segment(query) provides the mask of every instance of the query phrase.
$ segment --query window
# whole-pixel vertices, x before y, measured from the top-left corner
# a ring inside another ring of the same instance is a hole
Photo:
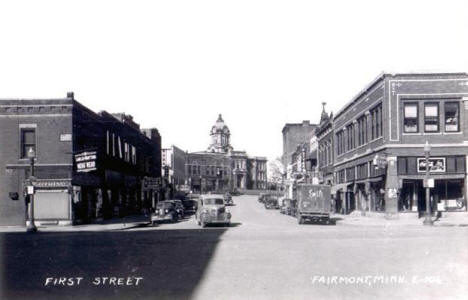
[[[438,132],[439,130],[439,108],[438,103],[426,103],[424,106],[424,128],[425,132]]]
[[[459,130],[459,103],[457,102],[446,102],[445,105],[445,131],[448,132],[458,132]]]
[[[358,119],[358,144],[359,146],[364,145],[367,141],[367,127],[366,116],[364,115]]]
[[[36,144],[35,129],[33,128],[29,128],[25,129],[21,129],[21,158],[28,158],[27,154],[30,150],[31,149],[35,151],[36,153]]]
[[[419,131],[418,128],[418,107],[417,103],[405,103],[404,106],[404,132],[409,133],[416,133]]]
[[[125,142],[124,145],[124,158],[126,162],[129,162],[130,160],[129,145],[129,144]]]
[[[347,134],[348,132],[347,139],[347,150],[351,150],[354,149],[354,126],[355,125],[351,124],[347,126]]]
[[[137,159],[136,148],[135,146],[131,146],[131,150],[132,164],[136,165],[137,163]]]

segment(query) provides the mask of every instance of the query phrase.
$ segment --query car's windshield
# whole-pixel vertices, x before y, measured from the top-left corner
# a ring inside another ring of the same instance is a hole
[[[217,198],[207,198],[209,199],[204,199],[204,204],[207,205],[223,205],[224,203],[223,199]]]

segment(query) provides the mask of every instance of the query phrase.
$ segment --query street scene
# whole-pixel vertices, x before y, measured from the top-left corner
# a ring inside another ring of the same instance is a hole
[[[162,299],[199,300],[212,299],[253,300],[360,299],[468,300],[468,24],[468,2],[461,0],[392,0],[391,4],[367,0],[346,1],[262,0],[92,1],[0,1],[0,241],[0,300],[33,299]]]
[[[46,231],[24,238],[24,233],[5,233],[0,236],[3,249],[4,269],[2,275],[2,299],[48,299],[53,295],[59,299],[135,299],[308,299],[312,298],[333,299],[359,299],[366,295],[372,299],[386,299],[390,294],[392,299],[463,299],[467,292],[466,264],[467,252],[463,250],[468,246],[466,238],[468,224],[455,224],[428,228],[415,223],[402,225],[395,221],[385,224],[341,224],[342,220],[336,216],[336,225],[313,224],[299,225],[294,217],[279,213],[279,209],[266,209],[257,196],[244,195],[234,197],[234,206],[227,206],[233,216],[230,226],[211,225],[203,229],[198,225],[193,214],[175,223],[163,223],[156,227],[136,223],[131,228],[94,232],[90,231],[74,232]],[[119,281],[110,282],[111,277],[124,278]],[[31,273],[30,268],[47,271]],[[60,278],[68,280],[59,283]]]

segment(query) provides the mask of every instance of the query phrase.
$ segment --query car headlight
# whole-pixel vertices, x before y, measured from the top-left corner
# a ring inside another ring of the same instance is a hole
[[[169,210],[167,209],[166,208],[165,213],[169,213]]]

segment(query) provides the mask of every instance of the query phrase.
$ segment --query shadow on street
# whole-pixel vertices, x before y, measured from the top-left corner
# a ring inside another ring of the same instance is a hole
[[[28,234],[24,233],[8,233],[0,235],[2,264],[0,295],[2,299],[165,299],[190,299],[200,281],[214,254],[218,243],[226,228],[217,230],[207,230],[197,229],[185,230],[129,231],[111,232],[47,233]],[[122,277],[124,283],[130,276],[132,285],[119,285],[109,284],[110,278],[104,286],[102,277]],[[83,277],[78,286],[76,278],[63,284],[53,284],[53,279],[45,286],[48,277],[55,278],[70,278]],[[92,284],[96,277],[101,277],[99,285]],[[135,278],[141,278],[137,287]]]

